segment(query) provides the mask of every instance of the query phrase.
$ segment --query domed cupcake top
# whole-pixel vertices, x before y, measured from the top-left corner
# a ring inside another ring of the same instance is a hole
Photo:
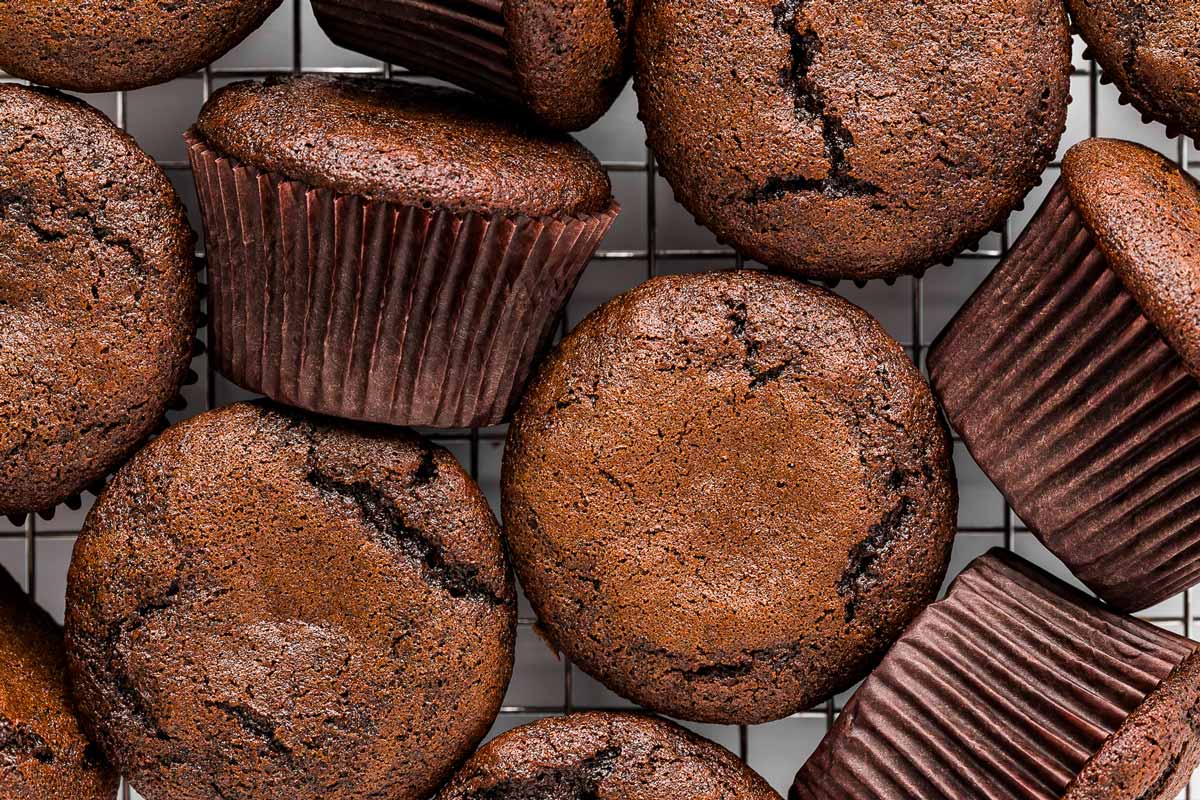
[[[553,127],[565,130],[576,130],[586,127],[603,115],[627,81],[631,65],[632,28],[639,0],[506,0],[503,10],[511,57],[522,96],[537,116]]]
[[[505,115],[501,108],[463,92],[411,83],[304,76],[234,84],[214,94],[201,113],[197,128],[208,143],[243,162],[321,187],[406,204],[473,212],[534,216],[599,212],[611,204],[611,185],[597,158],[568,136],[549,132]]]
[[[1063,163],[1063,175],[1073,201],[1106,258],[1146,314],[1177,352],[1194,375],[1200,376],[1200,184],[1164,156],[1135,143],[1108,139],[1093,139],[1078,144],[1067,153]]]
[[[219,58],[259,27],[283,0],[123,0],[119,2],[88,0],[10,0],[0,4],[0,67],[14,75],[39,83],[77,91],[97,92],[139,88],[160,83],[197,70]]]

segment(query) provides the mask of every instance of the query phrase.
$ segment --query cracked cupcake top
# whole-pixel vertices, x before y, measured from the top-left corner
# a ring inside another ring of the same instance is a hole
[[[80,708],[106,753],[147,797],[251,796],[264,800],[316,797],[338,800],[375,796],[424,800],[481,739],[496,715],[513,666],[515,591],[494,518],[478,489],[449,453],[402,429],[339,423],[262,403],[228,406],[172,427],[119,471],[88,518],[75,551],[68,583],[67,637],[69,660]]]
[[[868,314],[830,293],[782,276],[738,271],[657,278],[606,304],[566,337],[530,388],[510,430],[504,465],[503,506],[507,538],[523,586],[547,638],[608,687],[648,708],[678,718],[727,723],[768,721],[810,706],[859,679],[910,619],[935,596],[944,573],[955,523],[956,498],[948,437],[927,385],[903,351]]]
[[[1165,124],[1172,135],[1180,131],[1200,141],[1200,105],[1196,99],[1200,92],[1200,0],[1067,0],[1072,18],[1089,47],[1090,54],[1102,65],[1104,75],[1116,84],[1126,99],[1145,115]]]
[[[264,82],[239,82],[216,92],[202,110],[196,129],[209,145],[252,166],[318,186],[403,204],[489,214],[540,216],[577,215],[603,211],[612,203],[610,180],[598,160],[570,136],[545,130],[465,92],[404,82],[291,76]]]
[[[729,751],[669,721],[642,714],[590,712],[545,719],[511,730],[488,743],[467,761],[434,800],[642,800],[780,800],[766,782]]]
[[[37,606],[5,570],[0,568],[0,768],[0,795],[9,800],[41,800],[45,798],[71,798],[75,800],[113,800],[119,780],[98,749],[83,736],[69,692],[61,629],[44,610]]]
[[[11,84],[0,86],[0,303],[0,515],[45,510],[101,479],[156,428],[183,380],[192,355],[195,320],[194,239],[181,204],[166,176],[132,139],[84,102],[47,90],[35,90]]]
[[[962,251],[1005,220],[1053,157],[1065,125],[1071,56],[1066,14],[1056,0],[1015,3],[992,0],[870,0],[779,0],[646,0],[636,23],[634,80],[650,144],[679,200],[722,240],[757,261],[812,277],[865,280],[917,273]]]

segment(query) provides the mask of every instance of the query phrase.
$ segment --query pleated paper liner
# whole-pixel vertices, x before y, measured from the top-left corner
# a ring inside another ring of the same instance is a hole
[[[790,796],[792,800],[845,800],[849,798],[945,800],[1060,800],[1076,776],[1136,743],[1126,726],[1148,712],[1170,710],[1162,718],[1184,723],[1197,708],[1177,702],[1180,687],[1196,690],[1194,660],[1186,670],[1176,671],[1195,651],[1198,644],[1146,622],[1115,613],[1010,553],[995,551],[974,561],[955,581],[946,599],[932,605],[918,617],[850,701],[832,729],[797,776]],[[1190,772],[1196,761],[1196,729],[1176,725],[1186,743],[1160,765],[1147,750],[1148,763],[1171,770],[1164,787]],[[1139,800],[1173,800],[1174,795],[1147,794]]]
[[[561,218],[506,217],[425,209],[343,195],[261,171],[220,155],[190,133],[188,137],[209,250],[210,317],[213,335],[212,355],[221,373],[243,387],[288,404],[333,416],[394,424],[450,428],[487,426],[503,421],[526,384],[537,354],[548,345],[555,321],[619,209],[615,203],[603,213]]]
[[[1125,611],[1146,608],[1197,582],[1200,572],[1200,385],[1151,323],[1102,256],[1060,180],[1010,254],[984,282],[931,348],[928,360],[934,390],[976,461],[1042,542],[1098,595]]]
[[[486,95],[503,98],[523,105],[505,31],[502,0],[314,0],[313,7],[317,21],[332,41],[341,46],[445,80]]]
[[[106,472],[52,506],[23,513],[8,514],[3,517],[12,525],[18,527],[22,526],[30,515],[34,515],[44,521],[52,521],[63,507],[76,512],[82,507],[85,495],[98,496],[114,473],[129,458],[170,426],[168,413],[185,410],[189,405],[181,390],[185,387],[194,385],[200,380],[194,360],[206,352],[205,344],[197,335],[207,325],[206,316],[199,309],[200,301],[204,298],[207,287],[198,279],[196,303],[196,330],[192,336],[192,349],[191,360],[181,379],[179,390],[167,403],[165,411],[149,434]],[[195,264],[197,272],[202,271],[204,263],[202,259],[196,259]]]

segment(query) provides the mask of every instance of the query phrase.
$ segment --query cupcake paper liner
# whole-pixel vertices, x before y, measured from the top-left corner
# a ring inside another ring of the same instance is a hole
[[[1005,261],[992,273],[933,346],[928,361],[934,390],[976,461],[1042,542],[1099,596],[1125,611],[1149,607],[1200,580],[1200,386],[1108,265],[1060,181]]]
[[[1170,698],[1174,671],[1195,652],[1196,643],[1135,618],[1119,615],[1011,554],[996,551],[975,561],[954,583],[947,598],[923,611],[850,701],[834,727],[796,777],[790,800],[842,800],[849,797],[951,799],[985,797],[996,800],[1059,800],[1075,778],[1094,759],[1118,750],[1129,717]],[[1176,763],[1186,776],[1195,763]]]
[[[391,424],[442,427],[479,427],[501,422],[519,397],[539,351],[548,345],[556,319],[618,211],[616,203],[603,213],[561,218],[505,217],[427,209],[345,195],[266,172],[221,155],[190,133],[187,138],[203,215],[208,250],[213,359],[222,373],[239,385],[285,403],[329,415]]]
[[[523,104],[505,30],[502,0],[314,0],[313,5],[318,22],[334,42],[388,62],[399,62],[433,76],[449,80],[465,88]]]

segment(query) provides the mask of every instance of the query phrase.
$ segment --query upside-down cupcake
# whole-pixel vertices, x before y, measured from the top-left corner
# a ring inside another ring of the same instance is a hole
[[[336,44],[455,83],[485,95],[518,104],[549,126],[563,130],[581,130],[596,121],[609,108],[629,78],[631,33],[638,0],[395,0],[314,0],[313,9],[318,23]]]
[[[1167,159],[1140,146],[1113,140],[1089,140],[1070,149],[1063,163],[1063,175],[1020,240],[945,329],[928,355],[934,390],[979,465],[1004,494],[1022,520],[1094,592],[1117,607],[1130,611],[1147,607],[1195,583],[1200,576],[1200,385],[1200,194],[1196,182]]]
[[[929,607],[910,627],[854,695],[825,739],[797,775],[790,800],[841,800],[866,796],[880,800],[957,800],[986,797],[990,800],[1172,800],[1185,786],[1200,757],[1196,720],[1200,712],[1200,644],[1149,623],[1116,613],[1016,556],[997,550],[975,561],[955,580],[946,599]]]
[[[500,109],[466,93],[408,83],[307,77],[235,84],[216,93],[204,107],[197,125],[187,134],[208,245],[213,356],[221,372],[241,386],[296,406],[332,415],[395,424],[453,427],[480,426],[501,422],[523,387],[535,356],[548,340],[555,320],[618,210],[606,173],[595,158],[567,135],[550,133],[504,116]]]

